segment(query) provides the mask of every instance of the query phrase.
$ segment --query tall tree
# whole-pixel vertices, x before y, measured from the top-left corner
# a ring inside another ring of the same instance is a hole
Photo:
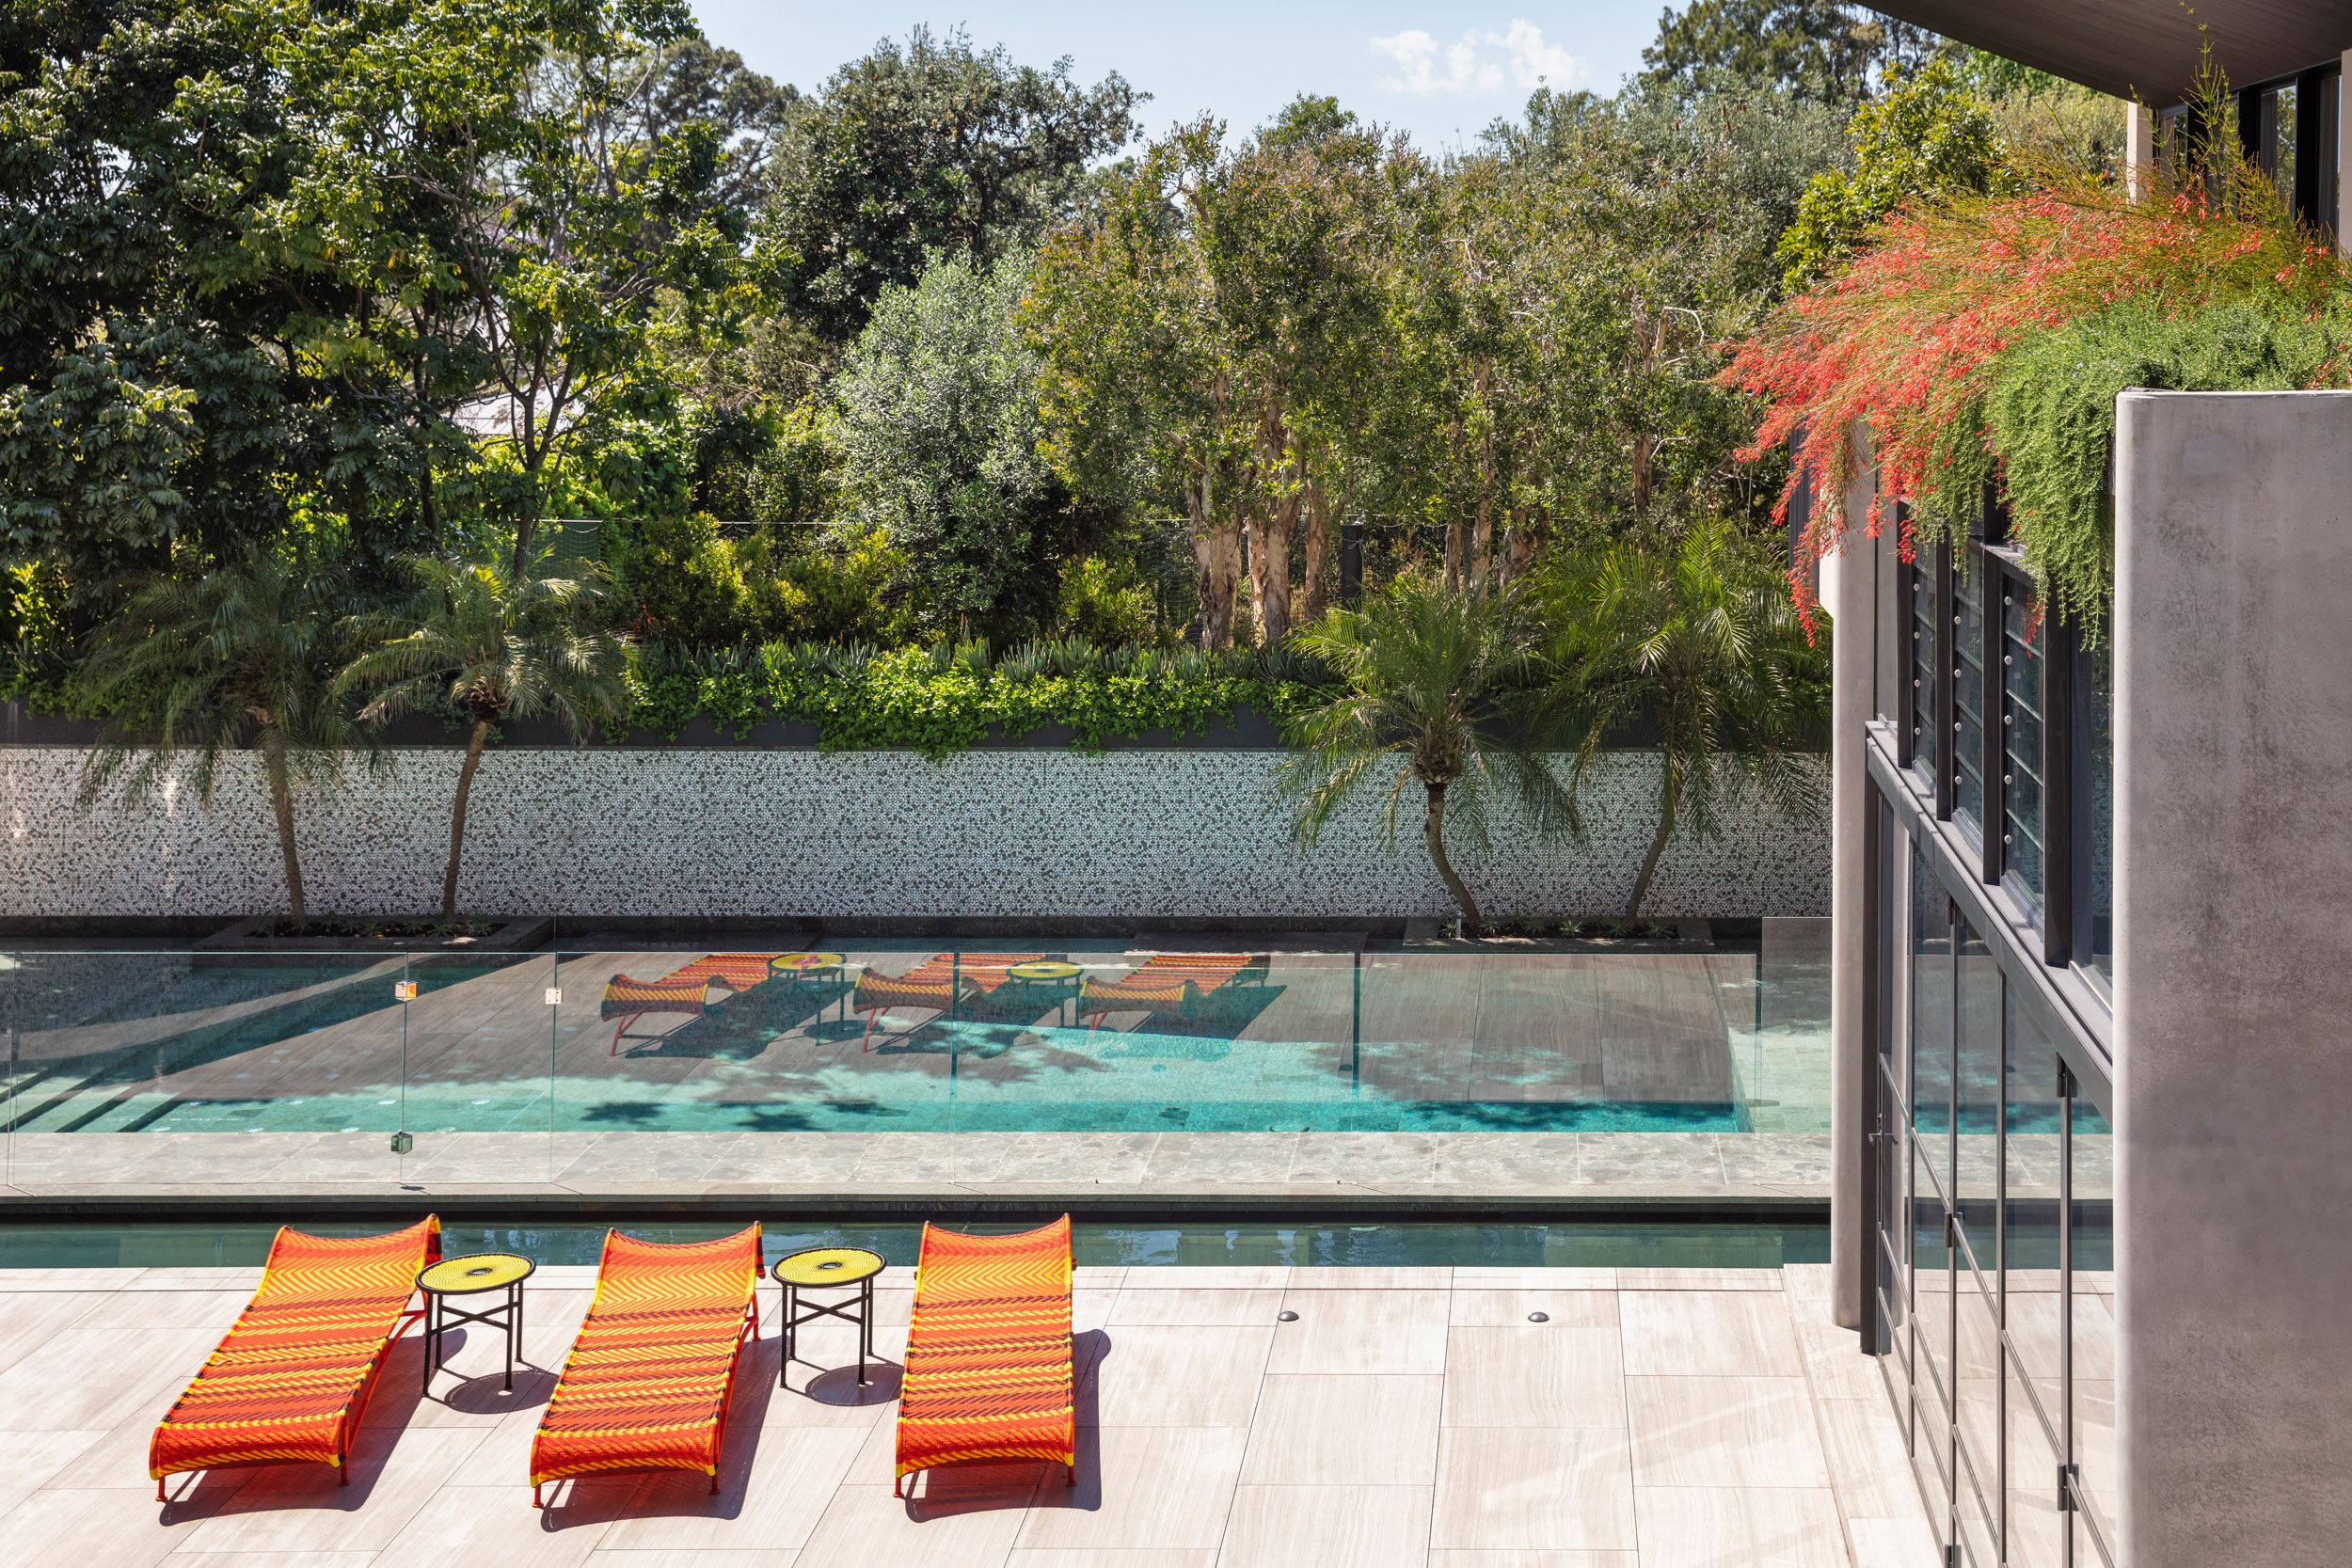
[[[1016,255],[984,267],[964,255],[937,254],[914,289],[887,289],[866,328],[850,351],[839,383],[842,489],[857,519],[885,529],[911,562],[924,613],[936,630],[1004,642],[1036,633],[1052,623],[1058,587],[1057,563],[1082,546],[1086,522],[1069,487],[1040,454],[1039,359],[1017,327],[1015,313],[1026,291],[1030,264]]]
[[[1524,605],[1508,593],[1471,597],[1421,574],[1403,578],[1358,610],[1336,610],[1302,636],[1302,645],[1327,661],[1344,684],[1343,692],[1299,720],[1300,747],[1277,774],[1276,795],[1293,807],[1296,837],[1311,846],[1342,808],[1368,790],[1381,798],[1386,838],[1393,848],[1398,813],[1409,788],[1422,789],[1422,838],[1433,866],[1461,912],[1463,936],[1477,938],[1485,922],[1475,896],[1453,863],[1446,843],[1449,824],[1477,848],[1489,843],[1490,816],[1497,805],[1520,812],[1541,835],[1582,833],[1579,803],[1530,743],[1539,672],[1535,629]]]
[[[86,807],[118,788],[135,799],[149,796],[184,763],[198,801],[211,805],[225,755],[251,744],[258,749],[280,852],[290,913],[298,926],[308,919],[295,828],[295,787],[337,777],[360,738],[332,686],[344,642],[347,583],[341,574],[264,546],[254,546],[199,577],[150,577],[94,638],[89,658],[77,677],[85,703],[117,713],[86,764],[80,802]]]
[[[1555,561],[1542,587],[1557,642],[1550,655],[1573,757],[1569,786],[1580,793],[1594,781],[1611,736],[1645,725],[1656,733],[1655,828],[1629,896],[1627,919],[1638,918],[1665,850],[1677,835],[1715,838],[1724,830],[1729,811],[1755,797],[1801,825],[1818,820],[1825,803],[1825,771],[1805,756],[1826,718],[1828,650],[1800,625],[1779,562],[1731,523],[1708,518],[1674,537],[1649,535]]]
[[[1643,53],[1648,80],[1699,92],[1762,87],[1824,101],[1851,103],[1870,95],[1875,71],[1887,66],[1915,66],[1943,45],[1936,35],[1877,11],[1834,0],[1693,0],[1681,10],[1661,13],[1658,37]]]
[[[903,45],[885,39],[866,56],[842,67],[794,121],[780,146],[771,230],[788,253],[784,287],[787,306],[835,344],[856,337],[886,286],[912,287],[931,250],[958,250],[982,262],[1033,245],[1049,223],[1073,213],[1090,161],[1120,150],[1131,137],[1133,111],[1146,99],[1114,72],[1090,88],[1075,82],[1067,57],[1043,70],[1015,65],[1002,46],[977,52],[961,28],[941,37],[917,25]]]
[[[369,695],[360,717],[375,724],[409,711],[456,711],[468,724],[468,742],[455,787],[440,899],[442,915],[454,915],[471,789],[492,729],[503,721],[552,713],[577,740],[628,705],[623,642],[589,626],[584,613],[599,590],[593,579],[552,577],[544,550],[516,572],[502,551],[468,563],[423,557],[409,562],[417,589],[405,606],[370,625],[373,641],[336,676],[338,689]]]

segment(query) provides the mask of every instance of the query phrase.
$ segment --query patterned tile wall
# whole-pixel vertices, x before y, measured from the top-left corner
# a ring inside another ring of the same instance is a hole
[[[1394,853],[1384,847],[1377,804],[1368,799],[1330,826],[1314,848],[1296,847],[1266,793],[1279,752],[1123,750],[1094,757],[1052,751],[972,751],[937,765],[900,752],[515,750],[485,755],[472,793],[460,901],[467,910],[513,914],[1074,917],[1392,917],[1439,914],[1451,907],[1419,841],[1420,792],[1408,788]],[[278,855],[256,758],[233,758],[208,810],[183,791],[163,791],[146,804],[75,808],[80,751],[0,749],[0,915],[241,914],[285,908]],[[389,770],[297,799],[298,831],[310,905],[318,912],[390,913],[437,908],[458,752],[394,752]],[[1501,823],[1486,852],[1449,842],[1456,863],[1489,915],[1615,912],[1624,905],[1652,830],[1653,760],[1626,752],[1607,759],[1583,845],[1541,845],[1519,824]],[[1825,826],[1795,827],[1760,806],[1740,814],[1720,840],[1676,844],[1663,858],[1646,911],[1663,917],[1827,914],[1830,850]]]

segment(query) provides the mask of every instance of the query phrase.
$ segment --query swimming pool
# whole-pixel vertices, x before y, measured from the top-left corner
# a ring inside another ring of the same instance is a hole
[[[1073,1253],[1080,1265],[1175,1266],[1391,1266],[1768,1268],[1829,1260],[1827,1223],[1775,1220],[1753,1222],[1406,1222],[1376,1225],[1187,1222],[1177,1226],[1078,1221],[1073,1227]],[[276,1228],[269,1225],[178,1223],[113,1225],[80,1223],[0,1224],[0,1268],[260,1266]],[[595,1265],[607,1227],[586,1224],[453,1222],[444,1224],[444,1252],[511,1250],[551,1264]],[[898,1266],[914,1263],[920,1227],[913,1224],[793,1225],[763,1227],[763,1253],[770,1260],[807,1247],[845,1245],[871,1248]],[[627,1223],[618,1227],[632,1235],[659,1242],[702,1241],[739,1229],[743,1221]],[[316,1221],[298,1227],[317,1234],[380,1234],[391,1222]],[[1026,1226],[954,1221],[951,1227],[977,1232],[1013,1231]]]

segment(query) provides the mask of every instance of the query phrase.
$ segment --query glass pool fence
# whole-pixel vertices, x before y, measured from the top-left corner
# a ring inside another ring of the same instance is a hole
[[[1046,944],[1020,951],[896,942],[828,951],[269,952],[0,951],[0,1014],[8,1049],[0,1101],[8,1181],[546,1180],[565,1149],[608,1133],[1487,1132],[1827,1132],[1827,978],[1820,921],[1767,922],[1761,951],[1481,954],[1143,953]]]

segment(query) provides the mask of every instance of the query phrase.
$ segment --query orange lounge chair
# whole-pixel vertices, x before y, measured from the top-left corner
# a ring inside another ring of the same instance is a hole
[[[409,1308],[417,1275],[441,1256],[437,1216],[385,1236],[323,1238],[281,1227],[273,1243],[260,1287],[242,1314],[152,1434],[149,1465],[163,1501],[165,1478],[175,1473],[263,1463],[322,1462],[339,1467],[341,1484],[349,1484],[349,1451],[392,1341],[423,1313]]]
[[[751,990],[771,978],[771,960],[785,955],[766,953],[709,954],[658,980],[639,981],[618,973],[609,981],[602,997],[600,1018],[619,1020],[609,1055],[615,1055],[626,1031],[640,1018],[649,1013],[675,1013],[699,1017],[709,1013],[708,988],[716,983],[731,995]]]
[[[941,953],[899,976],[882,975],[870,968],[862,973],[856,985],[852,1006],[867,1016],[862,1049],[869,1051],[874,1023],[891,1008],[914,1008],[945,1013],[968,997],[988,995],[1006,985],[1009,967],[1042,960],[1046,955],[1030,953]]]
[[[1090,1032],[1105,1016],[1117,1012],[1159,1013],[1188,1017],[1197,1014],[1202,1003],[1249,970],[1265,970],[1269,961],[1267,955],[1162,954],[1150,955],[1142,964],[1118,982],[1099,982],[1089,977],[1082,987],[1078,1008]]]
[[[1041,1228],[1017,1235],[966,1235],[926,1224],[922,1238],[898,1424],[894,1497],[911,1474],[946,1465],[1032,1459],[1060,1464],[1074,1476],[1074,1437],[1071,1222],[1067,1215]]]
[[[682,1469],[709,1475],[713,1494],[740,1345],[758,1332],[755,1287],[760,1265],[760,1227],[754,1227],[712,1242],[664,1244],[608,1232],[590,1310],[564,1367],[533,1442],[530,1464],[534,1507],[542,1506],[540,1489],[550,1481],[607,1472]]]

